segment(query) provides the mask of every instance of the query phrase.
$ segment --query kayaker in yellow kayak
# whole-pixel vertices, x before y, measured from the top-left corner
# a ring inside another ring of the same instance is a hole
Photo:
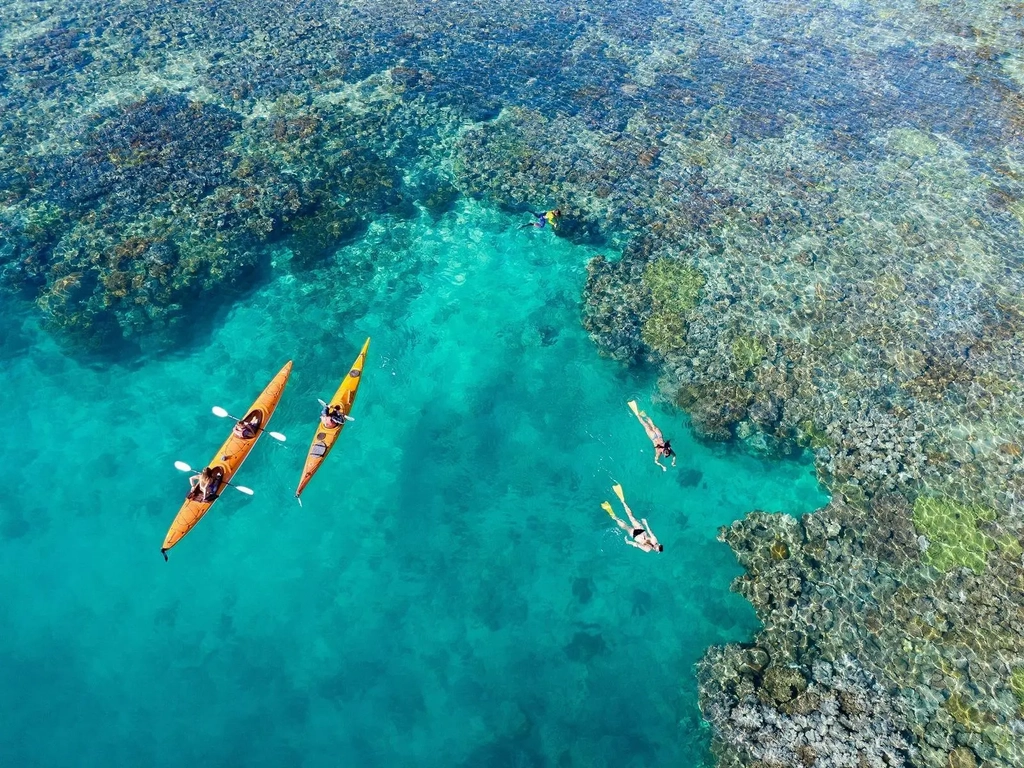
[[[620,501],[630,521],[629,525],[617,517],[609,501],[604,501],[601,506],[615,522],[619,528],[628,534],[625,538],[626,543],[645,552],[662,552],[664,548],[652,532],[646,519],[638,521],[625,501],[621,485],[617,484],[613,486],[613,490]]]
[[[653,442],[655,449],[654,462],[666,472],[667,468],[658,460],[663,456],[667,458],[671,457],[671,465],[676,467],[676,456],[669,440],[665,439],[661,431],[644,411],[639,410],[635,401],[629,401],[628,405],[643,426],[647,435]]]
[[[333,429],[343,425],[347,418],[341,406],[337,405],[329,406],[325,404],[321,412],[321,424],[328,429]]]

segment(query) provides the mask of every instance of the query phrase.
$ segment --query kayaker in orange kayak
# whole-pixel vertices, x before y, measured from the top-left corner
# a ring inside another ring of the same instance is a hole
[[[202,470],[199,474],[192,476],[189,481],[192,489],[188,497],[194,500],[200,500],[207,501],[216,496],[220,483],[220,479],[214,469],[208,466]]]
[[[233,434],[242,439],[251,439],[257,436],[259,428],[259,413],[253,413],[245,419],[239,420],[235,425],[233,429]]]
[[[245,412],[245,417],[235,424],[224,443],[217,449],[208,463],[205,471],[198,476],[170,526],[161,547],[161,552],[166,560],[168,551],[187,535],[217,501],[221,490],[225,487],[233,487],[250,496],[252,491],[232,482],[236,474],[266,428],[277,407],[293,366],[290,360],[279,371]],[[220,418],[229,418],[229,413],[218,405],[210,410]],[[186,462],[175,462],[175,467],[182,471],[193,471]],[[235,427],[244,435],[252,433],[249,438],[236,435]],[[276,439],[283,441],[285,436],[272,432]],[[211,472],[214,479],[210,483]]]

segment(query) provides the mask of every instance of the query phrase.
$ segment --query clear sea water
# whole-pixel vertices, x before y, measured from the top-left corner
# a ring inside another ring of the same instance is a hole
[[[707,760],[707,734],[698,716],[693,665],[709,644],[745,640],[757,629],[751,607],[727,589],[740,570],[715,530],[755,508],[801,513],[825,503],[809,463],[767,461],[693,440],[679,413],[651,406],[655,380],[600,357],[578,323],[586,260],[595,253],[541,232],[515,230],[518,221],[470,202],[440,219],[378,220],[367,235],[318,271],[292,273],[281,250],[272,281],[237,302],[193,347],[130,367],[87,367],[63,355],[29,312],[4,308],[1,382],[6,439],[0,443],[0,582],[0,724],[4,766],[696,766]],[[261,441],[237,477],[257,495],[228,494],[164,562],[158,548],[188,486],[174,460],[202,466],[231,426],[209,414],[214,404],[240,414],[287,358],[296,367],[271,427],[289,435],[287,445]],[[366,335],[374,337],[352,424],[298,506],[292,496],[322,398],[333,392]],[[600,506],[616,480],[666,545],[660,557],[628,548]],[[625,404],[636,397],[675,442],[680,466],[663,474],[652,462],[652,447]]]

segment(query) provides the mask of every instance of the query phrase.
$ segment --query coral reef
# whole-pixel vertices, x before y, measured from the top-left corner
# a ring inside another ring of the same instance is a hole
[[[815,661],[807,679],[796,668],[773,666],[765,654],[732,648],[715,649],[704,662],[706,672],[723,676],[736,695],[743,698],[733,708],[721,708],[715,699],[707,705],[703,713],[719,734],[720,764],[727,766],[748,762],[768,766],[846,766],[850,768],[912,765],[906,717],[900,710],[900,705],[853,657],[845,656],[833,662]],[[726,744],[743,744],[743,753],[731,753]],[[762,682],[757,688],[752,681],[757,677]]]
[[[960,567],[938,571],[928,556],[932,545],[919,539],[910,521],[911,506],[900,492],[876,496],[866,510],[837,500],[799,521],[789,516],[756,512],[719,533],[736,552],[746,572],[734,585],[754,606],[765,626],[752,645],[710,649],[699,667],[703,711],[716,730],[715,748],[724,765],[768,764],[881,765],[1017,764],[1024,754],[1017,737],[1021,725],[1019,668],[1006,665],[1024,653],[1024,611],[998,609],[1011,604],[1022,583],[1020,554],[994,548],[983,571]],[[969,512],[947,500],[926,499],[916,507],[943,520],[933,532],[948,524],[949,514],[988,516],[981,509]],[[850,697],[870,702],[868,707],[849,706]]]
[[[987,563],[988,552],[996,546],[992,538],[977,526],[981,523],[995,519],[995,511],[976,505],[964,505],[948,499],[920,496],[915,502],[913,510],[914,525],[925,538],[922,544],[924,548],[923,561],[941,570],[949,570],[956,567],[967,567],[979,574],[983,572]]]
[[[712,649],[701,673],[703,701],[723,764],[1006,766],[1022,763],[1021,680],[1024,379],[1024,63],[1021,15],[996,3],[810,3],[491,0],[472,5],[271,0],[264,3],[171,4],[90,0],[63,6],[47,1],[0,5],[0,286],[28,297],[74,351],[162,349],[203,328],[202,317],[264,277],[272,246],[290,252],[290,269],[314,269],[379,216],[441,215],[460,194],[478,197],[511,212],[556,205],[566,212],[554,235],[608,248],[589,265],[581,315],[600,352],[628,364],[656,366],[664,399],[689,413],[696,434],[776,458],[809,451],[834,503],[802,521],[757,513],[722,534],[749,573],[736,583],[766,624],[750,649]],[[375,267],[362,261],[349,265],[354,281]]]

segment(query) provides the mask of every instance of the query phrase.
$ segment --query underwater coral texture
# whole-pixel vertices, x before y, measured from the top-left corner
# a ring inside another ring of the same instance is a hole
[[[735,585],[754,605],[765,627],[749,646],[711,649],[701,667],[702,703],[722,766],[1012,766],[1024,764],[1024,570],[1022,563],[1024,420],[1024,62],[1021,9],[992,2],[591,2],[376,3],[281,0],[205,4],[43,0],[0,4],[0,282],[9,297],[34,302],[60,340],[78,354],[138,354],[172,347],[198,328],[197,309],[213,314],[262,278],[272,245],[288,246],[292,269],[310,269],[380,216],[444,211],[458,195],[475,196],[510,210],[559,205],[566,213],[558,235],[609,247],[590,267],[582,320],[601,351],[628,364],[658,366],[663,396],[690,414],[697,433],[776,458],[810,450],[834,502],[802,520],[756,512],[721,532],[747,571]]]

